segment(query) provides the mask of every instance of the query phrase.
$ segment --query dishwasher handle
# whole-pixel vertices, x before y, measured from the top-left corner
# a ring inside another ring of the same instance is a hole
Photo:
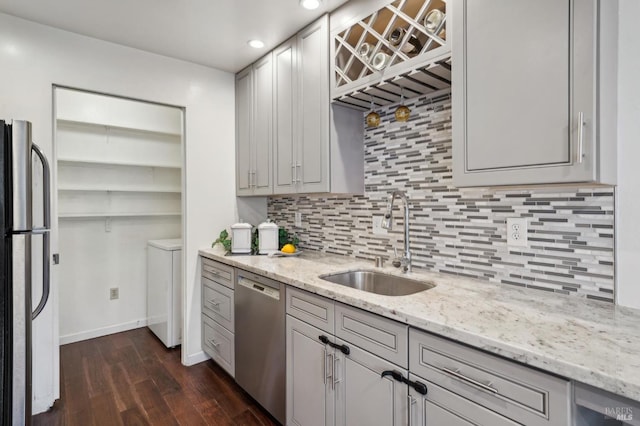
[[[268,285],[240,276],[238,279],[238,283],[239,285],[255,292],[274,299],[276,300],[280,300],[280,290]]]

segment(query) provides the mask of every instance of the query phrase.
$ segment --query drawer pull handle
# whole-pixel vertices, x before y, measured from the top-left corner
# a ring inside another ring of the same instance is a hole
[[[418,381],[412,381],[404,377],[401,372],[394,370],[389,370],[381,372],[381,379],[387,376],[391,376],[395,380],[408,385],[419,393],[423,395],[427,394],[428,390],[426,385]]]
[[[220,305],[220,301],[219,303],[216,299],[210,299],[212,300],[208,300],[208,303],[215,307],[218,307]]]
[[[350,354],[350,349],[348,346],[344,345],[339,345],[332,342],[330,342],[329,338],[326,336],[322,335],[318,337],[321,342],[334,348],[340,350],[343,354],[348,355]]]
[[[494,394],[498,394],[499,392],[498,390],[491,386],[491,383],[487,384],[482,383],[474,379],[468,377],[460,373],[459,370],[453,370],[442,366],[441,370],[447,374],[476,387],[480,389],[488,392]]]
[[[218,350],[218,346],[221,344],[217,342],[213,339],[209,339],[208,341],[209,345],[213,347],[216,350]]]

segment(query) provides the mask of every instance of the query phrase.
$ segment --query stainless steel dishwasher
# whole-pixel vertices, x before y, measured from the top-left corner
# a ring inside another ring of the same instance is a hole
[[[245,271],[237,270],[237,279],[235,290],[235,376],[237,383],[281,423],[285,423],[285,403],[286,395],[285,386],[286,364],[285,339],[285,284]]]

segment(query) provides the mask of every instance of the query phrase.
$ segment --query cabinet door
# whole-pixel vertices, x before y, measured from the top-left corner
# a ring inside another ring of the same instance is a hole
[[[382,426],[407,425],[408,403],[408,388],[406,384],[394,380],[391,376],[381,377],[382,372],[390,370],[397,370],[407,377],[407,371],[385,360],[336,338],[338,344],[349,346],[350,353],[346,355],[337,350],[334,364],[334,374],[336,405],[336,425],[340,426],[363,425],[373,426],[378,425]]]
[[[250,174],[253,166],[251,159],[252,127],[253,129],[252,117],[253,113],[252,98],[252,77],[251,66],[236,75],[236,150],[236,191],[237,195],[250,195],[252,191]]]
[[[274,90],[273,103],[274,119],[273,143],[274,151],[273,155],[274,193],[279,194],[296,192],[295,187],[295,171],[296,163],[294,155],[294,140],[295,130],[294,111],[297,104],[296,90],[296,38],[294,37],[283,44],[273,52],[274,68]]]
[[[552,0],[531,1],[491,0],[457,0],[454,4],[455,14],[454,59],[456,63],[453,85],[462,89],[454,93],[454,183],[459,186],[520,184],[593,180],[593,129],[595,125],[594,89],[595,85],[594,37],[595,17],[594,1]],[[578,125],[578,117],[583,117],[584,125]]]
[[[334,396],[331,391],[332,381],[330,374],[332,370],[333,349],[328,348],[319,340],[319,336],[328,334],[297,319],[287,315],[286,324],[286,346],[287,384],[286,388],[287,400],[287,425],[316,426],[333,425],[334,413]]]
[[[254,83],[253,100],[253,142],[252,146],[253,150],[252,155],[255,166],[252,172],[253,195],[267,195],[272,193],[272,179],[271,175],[272,151],[272,122],[273,90],[273,66],[271,53],[270,53],[253,65],[253,79]]]
[[[409,415],[410,419],[408,424],[422,426],[442,425],[451,426],[470,426],[475,425],[498,426],[515,426],[519,424],[458,395],[446,389],[410,374],[410,381],[419,381],[427,385],[427,395],[420,395],[414,388],[409,388]]]
[[[328,32],[328,16],[326,15],[299,33],[297,37],[297,51],[298,103],[296,120],[298,127],[297,156],[297,179],[300,185],[297,192],[328,192],[330,188],[329,164],[329,83]]]

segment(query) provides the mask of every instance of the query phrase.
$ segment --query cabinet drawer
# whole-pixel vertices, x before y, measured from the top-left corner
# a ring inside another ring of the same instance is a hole
[[[416,404],[410,408],[411,424],[423,425],[427,426],[434,425],[459,426],[487,425],[496,426],[516,426],[520,424],[515,422],[445,389],[431,382],[425,381],[428,391],[426,395],[422,395],[410,388],[409,392],[412,399]],[[421,379],[410,374],[410,381],[421,381]]]
[[[336,314],[335,335],[344,340],[394,363],[404,368],[408,368],[408,326],[386,318],[338,303],[336,303]]]
[[[234,280],[235,276],[233,267],[202,257],[202,276],[232,289],[234,288]]]
[[[335,303],[331,300],[305,291],[298,290],[287,286],[286,295],[286,310],[287,314],[291,315],[328,333],[334,334]]]
[[[204,315],[202,316],[203,326],[203,337],[202,346],[205,353],[206,353],[234,378],[235,376],[235,368],[234,335],[216,322]]]
[[[410,371],[421,377],[515,421],[528,425],[568,425],[569,387],[568,381],[513,362],[415,329],[410,329]]]
[[[234,333],[234,291],[216,282],[203,277],[202,282],[202,312],[230,331]]]

